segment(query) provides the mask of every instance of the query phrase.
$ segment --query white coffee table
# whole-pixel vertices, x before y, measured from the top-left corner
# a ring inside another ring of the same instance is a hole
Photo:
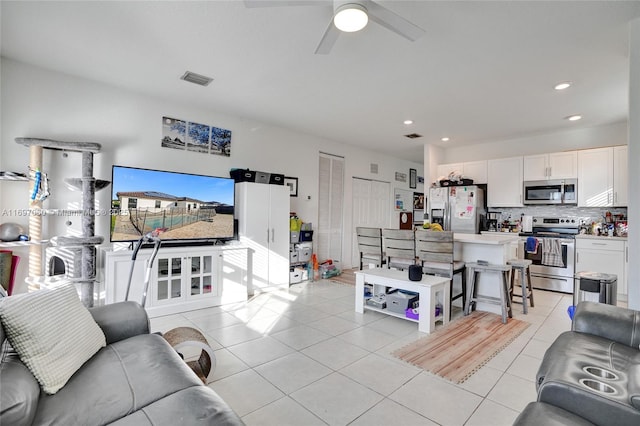
[[[436,321],[441,321],[445,326],[449,321],[449,310],[450,288],[448,278],[429,275],[423,275],[421,281],[409,281],[408,272],[393,269],[379,268],[373,268],[356,272],[355,312],[364,313],[365,309],[379,312],[418,323],[418,328],[420,332],[430,333],[434,331]],[[404,315],[371,306],[365,305],[364,290],[365,283],[373,285],[373,295],[385,293],[385,287],[391,287],[411,291],[419,294],[419,320],[408,318]],[[435,309],[438,293],[441,294],[442,313],[435,317]]]

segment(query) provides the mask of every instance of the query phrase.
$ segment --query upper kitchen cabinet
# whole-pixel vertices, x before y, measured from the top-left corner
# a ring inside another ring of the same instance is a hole
[[[577,151],[562,152],[527,156],[523,157],[523,177],[524,181],[546,180],[559,179],[576,178],[578,174],[577,168],[578,158]]]
[[[627,206],[628,202],[628,162],[627,145],[613,147],[613,206]]]
[[[463,173],[463,163],[452,163],[448,164],[441,164],[437,166],[437,179],[443,178],[447,178],[451,172],[459,173]]]
[[[467,178],[473,179],[474,184],[487,184],[487,160],[479,160],[481,161],[465,162],[463,164],[463,176]]]
[[[614,178],[613,167],[613,147],[600,148],[578,151],[578,207],[604,207],[613,205],[613,182]]]
[[[462,174],[463,177],[473,179],[474,184],[483,184],[487,183],[487,160],[482,160],[480,161],[476,161],[460,163],[441,164],[437,166],[437,174],[438,178],[447,176],[452,172],[456,172]]]
[[[583,150],[578,152],[578,207],[596,207],[627,206],[628,200],[628,168],[627,145]]]
[[[523,157],[513,157],[487,161],[487,205],[490,207],[522,207],[523,173]]]

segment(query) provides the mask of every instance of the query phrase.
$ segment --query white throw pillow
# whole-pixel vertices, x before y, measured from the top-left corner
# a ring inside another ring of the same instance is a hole
[[[106,345],[104,334],[89,312],[82,304],[73,285],[59,288],[15,295],[0,299],[0,318],[8,339],[22,361],[33,374],[45,393],[54,394],[63,387],[75,372],[101,348]]]

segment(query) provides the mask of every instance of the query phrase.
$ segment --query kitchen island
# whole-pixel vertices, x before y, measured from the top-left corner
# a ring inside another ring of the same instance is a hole
[[[517,249],[520,239],[517,233],[497,233],[489,235],[485,234],[472,234],[454,233],[454,259],[466,262],[476,262],[479,260],[485,260],[492,264],[505,264],[509,260],[517,257]],[[500,297],[500,293],[499,286],[501,281],[499,274],[483,273],[478,275],[478,280],[476,284],[477,294],[494,297]],[[496,305],[479,302],[476,307],[477,310],[492,312],[500,314],[500,307]]]

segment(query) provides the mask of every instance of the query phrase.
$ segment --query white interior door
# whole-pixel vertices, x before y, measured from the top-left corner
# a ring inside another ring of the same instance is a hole
[[[359,262],[359,253],[357,243],[356,228],[361,226],[366,227],[375,227],[384,228],[389,226],[390,194],[390,183],[359,178],[352,178],[353,208],[352,251],[351,266],[357,266]]]
[[[327,259],[342,260],[342,254],[344,181],[344,158],[328,154],[320,153],[319,162],[319,202],[318,227],[317,231],[318,239],[317,252],[319,261],[323,261]]]

